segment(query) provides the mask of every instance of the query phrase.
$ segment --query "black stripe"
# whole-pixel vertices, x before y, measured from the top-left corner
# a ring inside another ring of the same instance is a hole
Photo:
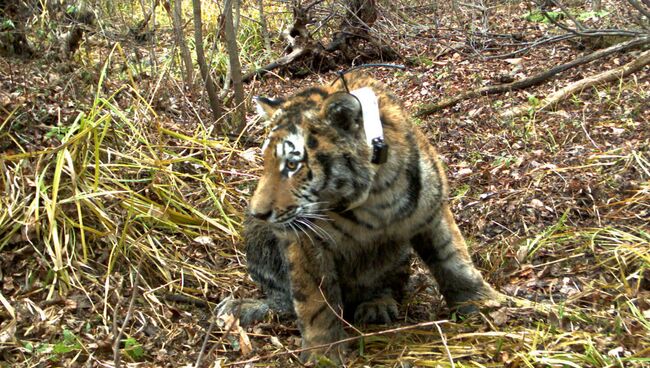
[[[413,136],[410,132],[407,137],[410,146],[412,147],[406,171],[406,177],[408,181],[408,185],[406,189],[406,202],[397,209],[393,214],[393,219],[406,218],[410,216],[414,213],[418,206],[422,189],[420,162],[420,154]]]
[[[437,218],[439,221],[440,219],[440,215],[441,215],[439,211],[440,205],[437,206],[425,220],[415,226],[412,227],[415,229],[427,228],[431,229],[430,225],[433,220]]]
[[[281,284],[278,283],[277,278],[273,277],[267,277],[264,272],[259,272],[255,269],[249,267],[248,271],[253,279],[264,288],[268,288],[276,290],[284,290]]]
[[[353,178],[352,182],[353,186],[357,192],[364,192],[371,185],[369,176],[368,175],[368,171],[365,170],[360,172],[358,169],[360,165],[358,163],[355,158],[350,155],[351,154],[345,153],[343,157],[345,161],[346,167],[350,173],[350,177]],[[362,193],[355,193],[355,197],[360,195]]]
[[[327,327],[326,328],[327,331],[332,331],[334,329],[335,325],[335,324],[339,323],[339,319],[336,317],[332,318],[331,318],[329,323]]]
[[[371,191],[372,194],[377,194],[386,190],[394,185],[404,171],[405,170],[401,169],[394,172],[394,173],[389,179],[382,182],[372,188]]]
[[[295,96],[306,97],[308,97],[313,94],[317,94],[321,96],[323,98],[327,97],[329,95],[325,90],[320,87],[310,87],[296,94]]]
[[[324,180],[321,188],[316,191],[316,195],[322,190],[326,188],[331,175],[332,167],[332,158],[330,155],[323,153],[316,153],[316,159],[322,167]]]
[[[307,138],[307,147],[311,149],[315,149],[317,148],[319,143],[318,141],[311,132]]]
[[[346,166],[350,172],[353,176],[356,174],[357,174],[356,165],[353,158],[349,153],[345,153],[343,156],[344,160],[345,158]]]
[[[356,224],[357,225],[365,227],[365,228],[373,230],[377,228],[375,225],[369,223],[362,220],[358,218],[354,212],[354,211],[349,210],[351,211],[344,211],[341,213],[339,213],[340,216]]]
[[[299,290],[293,290],[292,293],[292,298],[299,302],[303,302],[307,301],[307,295],[302,292]]]
[[[314,322],[317,317],[328,309],[326,304],[323,304],[311,317],[309,320],[309,325],[313,325]]]
[[[356,241],[356,240],[353,236],[338,225],[334,221],[329,223],[332,227],[333,229],[337,231],[344,236],[353,240]]]

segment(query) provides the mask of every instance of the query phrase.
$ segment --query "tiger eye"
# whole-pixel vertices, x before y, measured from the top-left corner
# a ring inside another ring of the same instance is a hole
[[[288,161],[286,162],[286,166],[289,170],[293,171],[297,169],[298,165],[298,163],[294,161]]]

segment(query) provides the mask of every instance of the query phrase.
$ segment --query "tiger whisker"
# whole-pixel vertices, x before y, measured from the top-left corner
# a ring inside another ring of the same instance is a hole
[[[321,238],[324,239],[330,239],[328,240],[332,242],[333,245],[335,243],[333,238],[332,238],[330,234],[321,227],[315,223],[306,218],[304,218],[303,220],[303,224],[304,224],[310,228],[313,232]]]
[[[311,227],[302,219],[297,219],[294,221],[296,221],[298,229],[303,233],[309,238],[312,245],[316,245],[315,244],[313,239],[309,234],[301,225],[305,226],[311,229]]]

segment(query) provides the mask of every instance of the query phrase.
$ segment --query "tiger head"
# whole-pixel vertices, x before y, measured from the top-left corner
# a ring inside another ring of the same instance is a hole
[[[266,221],[275,229],[288,234],[309,225],[312,221],[323,217],[327,210],[340,211],[363,202],[369,193],[374,169],[370,163],[371,151],[366,142],[362,119],[361,105],[357,98],[350,94],[325,88],[311,88],[286,99],[256,98],[258,112],[269,122],[270,132],[262,147],[264,166],[262,175],[250,203],[249,212],[255,218]]]

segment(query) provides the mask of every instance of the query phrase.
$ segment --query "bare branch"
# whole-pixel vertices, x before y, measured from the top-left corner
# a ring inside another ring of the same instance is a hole
[[[567,40],[578,36],[572,32],[567,34],[559,35],[558,36],[546,37],[531,43],[527,46],[514,51],[509,53],[496,55],[485,57],[485,60],[489,60],[505,58],[509,58],[518,55],[531,49],[537,46],[544,44],[558,42]]]
[[[641,69],[650,63],[650,50],[644,52],[638,57],[632,61],[620,67],[603,72],[583,79],[567,86],[555,92],[544,99],[536,110],[541,111],[554,106],[571,94],[578,93],[586,88],[596,85],[607,83],[618,80],[631,74]],[[528,112],[532,107],[526,105],[507,110],[501,114],[501,117],[510,118],[522,115]]]
[[[567,63],[559,65],[536,75],[517,81],[511,83],[492,86],[487,86],[466,92],[444,100],[438,103],[425,106],[416,113],[416,116],[426,116],[447,107],[452,106],[462,101],[480,96],[484,96],[522,89],[544,82],[553,76],[567,70],[590,62],[615,53],[650,44],[650,37],[644,37],[635,39],[596,51]]]

